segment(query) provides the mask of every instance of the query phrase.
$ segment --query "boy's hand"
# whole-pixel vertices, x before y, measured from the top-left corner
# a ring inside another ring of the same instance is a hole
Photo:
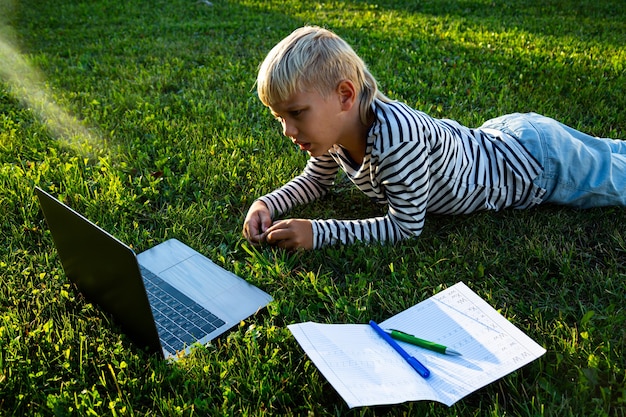
[[[258,244],[265,241],[267,229],[272,225],[272,221],[268,207],[261,201],[255,201],[249,209],[244,221],[243,232],[244,237],[252,244]]]
[[[311,221],[304,219],[289,219],[275,222],[266,232],[265,239],[267,243],[286,249],[294,250],[295,249],[304,249],[309,250],[313,248],[313,234]]]

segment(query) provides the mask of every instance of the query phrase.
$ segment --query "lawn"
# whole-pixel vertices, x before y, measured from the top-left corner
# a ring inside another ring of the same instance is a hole
[[[106,415],[167,416],[242,415],[615,416],[626,415],[626,211],[621,208],[578,210],[546,206],[530,210],[455,216],[429,216],[423,236],[394,245],[335,246],[314,252],[288,252],[270,247],[253,248],[241,237],[241,225],[249,204],[300,172],[307,158],[280,134],[280,128],[255,96],[254,84],[258,65],[274,44],[303,23],[329,27],[350,42],[368,64],[386,94],[437,117],[448,117],[473,127],[504,113],[529,110],[548,115],[594,135],[626,139],[626,11],[622,0],[474,0],[366,1],[214,0],[212,6],[197,0],[142,1],[0,0],[0,239],[0,415]],[[448,407],[438,403],[422,402],[350,410],[305,355],[286,326],[296,322],[357,323],[385,319],[461,280],[548,351],[543,357]],[[276,301],[223,336],[174,363],[163,362],[133,344],[106,313],[80,296],[65,276],[33,191],[34,186],[42,186],[139,251],[170,238],[178,238],[272,295]],[[316,218],[356,218],[384,213],[340,177],[335,190],[322,200],[289,215]]]

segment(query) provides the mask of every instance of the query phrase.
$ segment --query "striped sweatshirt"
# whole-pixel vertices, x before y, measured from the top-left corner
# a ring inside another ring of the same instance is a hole
[[[449,119],[435,119],[400,102],[388,103],[376,100],[372,106],[376,118],[368,133],[365,156],[361,165],[356,165],[340,146],[336,146],[323,156],[310,158],[302,173],[280,188],[260,198],[268,206],[273,218],[286,212],[297,205],[308,203],[325,195],[334,182],[339,169],[343,170],[354,184],[372,200],[388,206],[387,214],[381,217],[353,220],[312,220],[314,248],[337,243],[349,244],[358,241],[394,242],[418,235],[422,232],[427,212],[446,214],[465,214],[481,210],[499,210],[507,207],[527,208],[539,203],[545,191],[533,184],[533,180],[541,171],[541,166],[516,139],[502,132],[485,128],[471,129]]]

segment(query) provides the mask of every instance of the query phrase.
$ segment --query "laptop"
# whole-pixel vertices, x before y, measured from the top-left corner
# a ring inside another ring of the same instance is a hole
[[[37,186],[36,192],[65,273],[69,279],[87,299],[111,314],[124,331],[135,343],[167,358],[175,359],[189,352],[195,343],[205,344],[265,307],[273,299],[270,295],[214,263],[208,258],[176,239],[170,239],[138,255],[128,246]]]

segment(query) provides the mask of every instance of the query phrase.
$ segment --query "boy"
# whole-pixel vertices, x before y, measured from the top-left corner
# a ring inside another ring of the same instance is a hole
[[[388,99],[378,91],[376,81],[350,46],[335,34],[319,27],[303,27],[293,32],[271,50],[259,69],[257,89],[260,98],[282,125],[283,133],[311,156],[303,173],[275,191],[260,198],[251,205],[244,222],[243,234],[252,243],[265,242],[289,249],[317,249],[329,244],[363,242],[392,242],[419,235],[423,228],[426,213],[464,214],[480,210],[498,210],[510,207],[524,209],[543,203],[557,203],[582,208],[611,205],[626,205],[626,142],[591,137],[538,114],[513,114],[490,120],[477,129],[467,128],[452,120],[433,118],[402,103]],[[273,218],[296,206],[323,197],[341,167],[353,183],[371,199],[388,205],[388,213],[382,217],[359,220],[323,220],[291,219],[273,222]]]

